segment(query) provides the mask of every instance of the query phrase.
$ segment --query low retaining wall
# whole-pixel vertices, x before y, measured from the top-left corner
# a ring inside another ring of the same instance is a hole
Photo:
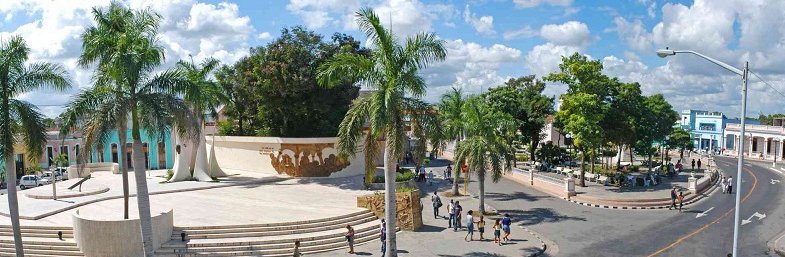
[[[408,181],[400,182],[396,182],[396,188],[400,188],[405,186],[409,187],[416,188],[416,185],[413,179]],[[371,183],[368,188],[370,190],[384,190],[385,188],[385,183]]]
[[[419,195],[419,190],[414,190],[416,191],[408,192],[396,193],[396,208],[397,226],[404,230],[411,231],[415,231],[423,226],[422,219],[422,206]],[[368,209],[372,212],[379,218],[384,218],[385,208],[384,194],[372,194],[374,195],[357,196],[357,206],[359,207]]]
[[[346,160],[339,158],[335,146],[338,138],[295,138],[261,137],[215,136],[214,140],[210,139],[207,146],[209,150],[213,142],[215,146],[215,154],[218,165],[223,169],[237,170],[263,173],[271,175],[286,175],[294,177],[344,177],[364,174],[364,156],[362,152],[358,152],[353,160]]]
[[[80,249],[86,257],[104,257],[108,256],[119,257],[143,257],[144,255],[140,223],[139,219],[117,220],[99,220],[80,215],[79,210],[73,214],[73,229],[74,239]],[[161,212],[152,216],[153,240],[153,246],[157,249],[171,238],[173,227],[173,209],[165,212]]]
[[[93,172],[100,171],[109,171],[115,174],[120,174],[119,164],[110,162],[103,162],[101,163],[92,163],[80,164],[84,167],[82,167],[81,175],[78,171],[78,166],[76,165],[69,166],[67,169],[68,174],[68,178],[71,179],[82,178],[87,176]]]

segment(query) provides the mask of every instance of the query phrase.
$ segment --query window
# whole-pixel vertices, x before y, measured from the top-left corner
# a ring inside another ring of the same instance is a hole
[[[716,125],[717,124],[709,123],[701,123],[699,127],[699,130],[706,131],[715,131]]]
[[[54,155],[53,154],[53,147],[51,146],[47,146],[47,162],[48,166],[52,166],[53,162]]]
[[[164,169],[167,167],[166,164],[166,150],[165,143],[161,142],[159,142],[157,143],[158,149],[158,154],[157,152],[158,160],[158,168],[160,169]]]
[[[99,144],[96,150],[97,158],[98,162],[104,162],[104,155],[103,157],[104,146]]]
[[[754,139],[752,141],[752,151],[754,152],[758,151],[758,141]]]
[[[147,143],[143,143],[143,148],[145,164],[145,168],[146,170],[149,169],[149,148]]]
[[[125,160],[128,169],[133,169],[132,153],[133,151],[132,143],[126,143],[126,157],[125,155],[126,162]]]
[[[117,144],[113,143],[111,145],[111,154],[112,162],[115,163],[119,163],[118,160],[118,149]]]
[[[79,158],[80,160],[80,145],[78,144],[76,145],[75,146],[75,153],[76,163],[78,164],[80,163]]]
[[[70,163],[70,159],[68,145],[64,145],[60,147],[60,154],[66,155],[65,156],[65,158],[66,162]]]

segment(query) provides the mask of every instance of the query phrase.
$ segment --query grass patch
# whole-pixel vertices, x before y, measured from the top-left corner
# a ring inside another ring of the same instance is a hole
[[[405,182],[410,180],[414,178],[415,174],[414,173],[411,169],[403,168],[405,169],[401,169],[401,172],[396,174],[396,182]],[[373,183],[384,183],[385,179],[384,175],[379,175],[381,176],[375,176],[373,180]]]

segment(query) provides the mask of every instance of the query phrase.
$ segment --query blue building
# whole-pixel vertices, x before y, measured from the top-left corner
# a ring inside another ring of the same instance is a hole
[[[143,129],[140,131],[143,144],[143,149],[145,156],[146,169],[172,169],[174,162],[173,148],[171,133],[165,133],[162,140],[160,137],[154,137]],[[126,130],[127,137],[126,148],[126,158],[120,158],[119,153],[119,137],[117,132],[114,132],[104,145],[99,145],[93,153],[90,162],[111,162],[120,163],[122,160],[128,168],[132,170],[133,166],[131,159],[131,155],[133,151],[132,146],[132,140],[131,129]]]
[[[728,124],[740,123],[739,119],[730,119],[720,112],[712,112],[700,110],[683,110],[681,114],[680,126],[684,129],[690,132],[693,143],[695,149],[712,150],[720,150],[725,147],[724,130]],[[755,120],[748,120],[747,124],[760,124]]]

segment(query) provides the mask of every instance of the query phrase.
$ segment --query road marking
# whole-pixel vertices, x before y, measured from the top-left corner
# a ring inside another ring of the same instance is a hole
[[[757,212],[754,213],[754,214],[747,219],[746,220],[742,220],[741,225],[745,225],[752,222],[752,218],[755,217],[757,217],[759,221],[766,217],[766,215],[765,214],[761,214]]]
[[[720,217],[711,222],[706,224],[700,228],[686,235],[681,237],[669,245],[647,256],[648,257],[652,257],[660,254],[672,248],[686,240],[694,236],[710,227],[731,214],[736,208],[731,208],[725,213]],[[754,178],[753,183],[751,188],[741,201],[742,203],[746,201],[751,195],[754,191],[756,187],[758,180],[756,176],[748,169],[746,171]]]
[[[701,217],[709,215],[707,213],[715,208],[713,207],[712,207],[707,210],[701,213],[698,213],[696,216],[696,218],[700,218]]]
[[[777,183],[780,183],[780,180],[771,179],[771,184],[773,185]]]

